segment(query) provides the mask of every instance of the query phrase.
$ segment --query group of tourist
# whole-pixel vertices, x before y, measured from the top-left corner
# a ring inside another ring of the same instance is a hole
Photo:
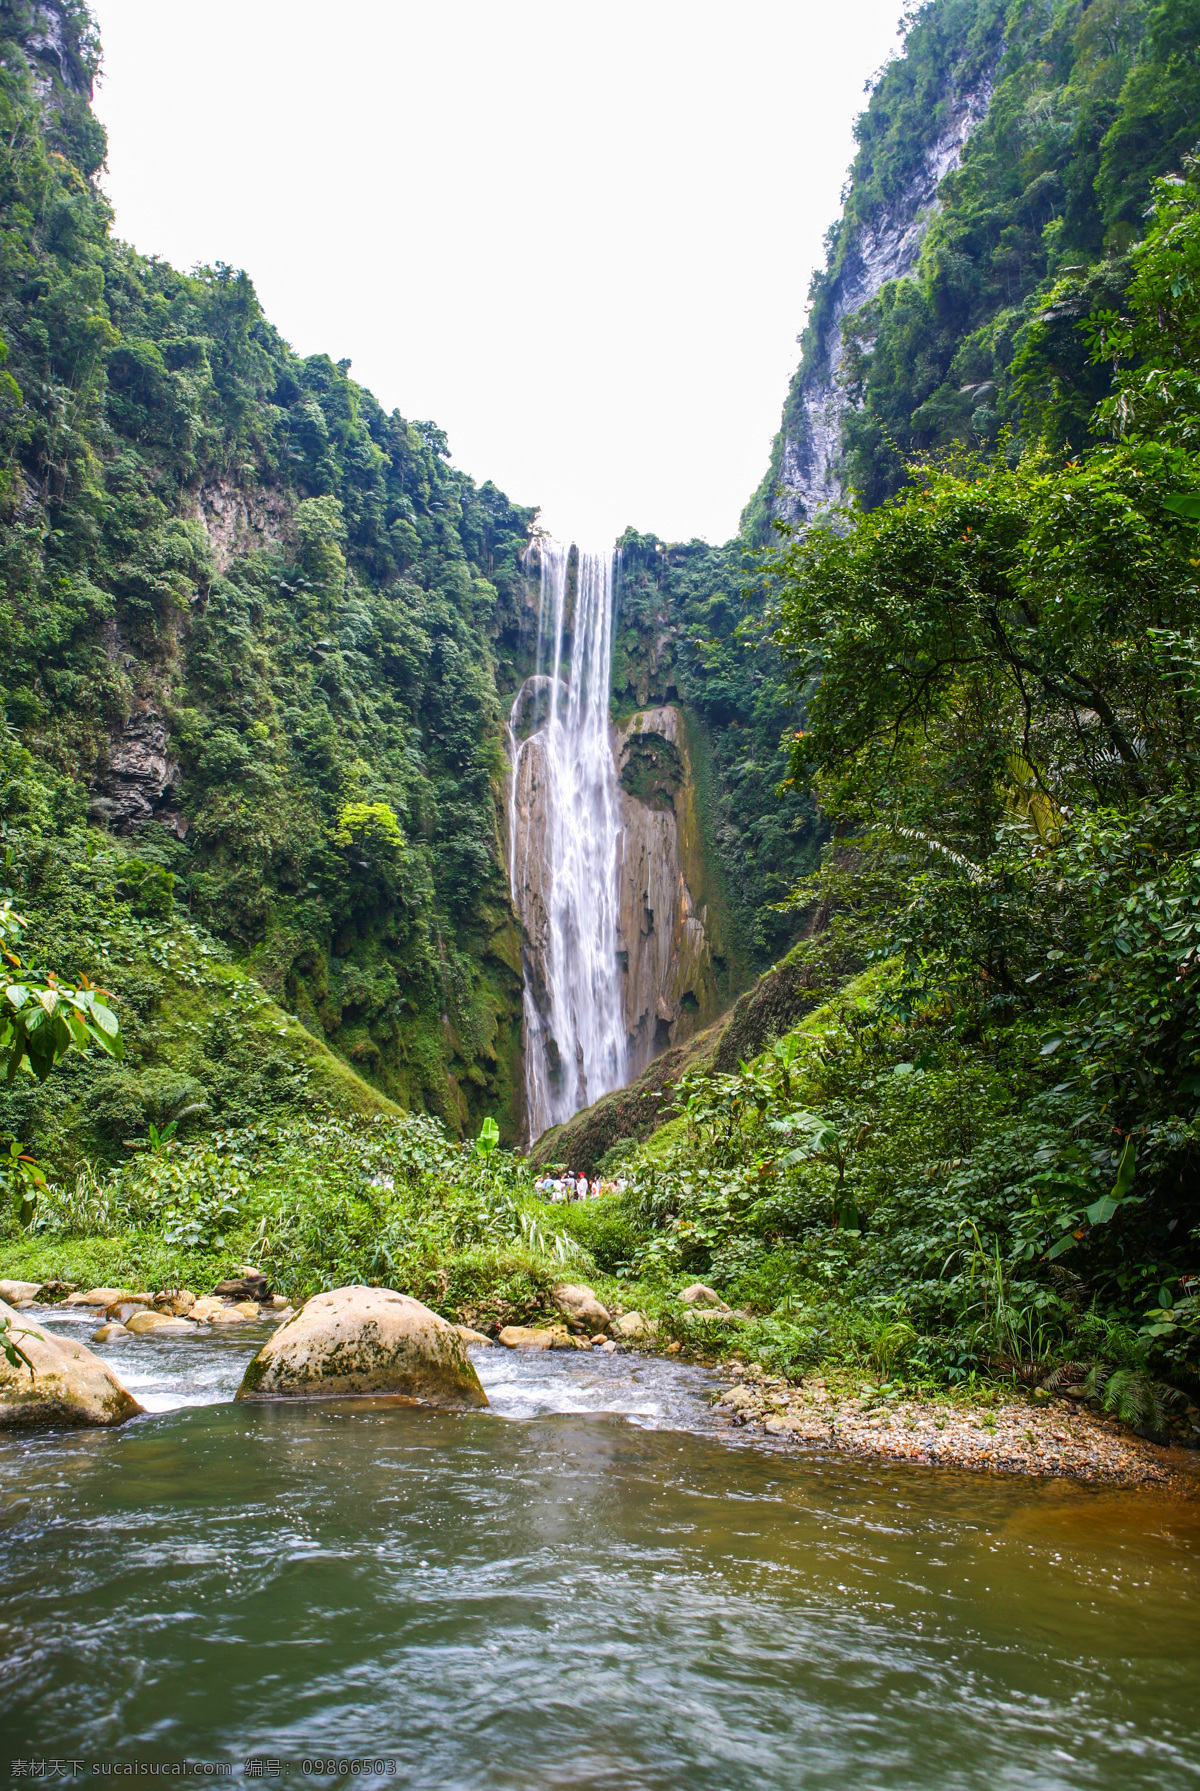
[[[545,1199],[557,1202],[583,1200],[622,1191],[626,1185],[620,1181],[595,1178],[590,1180],[582,1174],[568,1172],[560,1176],[545,1175],[535,1180],[534,1187]]]

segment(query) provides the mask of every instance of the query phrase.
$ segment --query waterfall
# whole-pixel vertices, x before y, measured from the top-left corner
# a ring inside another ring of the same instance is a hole
[[[525,1089],[530,1140],[626,1081],[627,1044],[618,945],[618,883],[622,834],[617,775],[609,717],[615,555],[591,552],[543,538],[539,540],[540,568],[539,615],[535,669],[513,700],[509,724],[512,765],[509,839],[512,892],[523,930]]]

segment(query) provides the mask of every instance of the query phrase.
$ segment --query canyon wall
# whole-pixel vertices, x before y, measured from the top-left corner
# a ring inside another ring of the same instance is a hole
[[[705,743],[698,720],[680,703],[664,701],[616,713],[609,688],[615,587],[613,558],[536,539],[525,557],[526,590],[514,661],[526,674],[509,700],[508,844],[512,899],[520,924],[525,996],[523,1040],[528,1135],[533,1138],[639,1073],[657,1055],[713,1021],[739,992],[740,959],[727,943],[726,905],[701,792]]]
[[[841,420],[850,401],[841,382],[843,355],[842,326],[888,283],[911,274],[916,266],[924,237],[936,210],[938,189],[945,175],[958,166],[965,143],[986,114],[994,86],[991,70],[966,92],[948,95],[946,122],[926,148],[919,165],[892,202],[852,234],[831,283],[828,303],[788,398],[779,452],[775,514],[782,522],[800,522],[843,500]]]
[[[843,330],[887,285],[916,273],[927,232],[942,203],[939,192],[945,178],[960,166],[967,144],[988,116],[1004,48],[1004,13],[995,0],[980,0],[973,6],[927,8],[907,37],[904,55],[885,68],[855,129],[860,146],[850,173],[842,216],[829,233],[827,265],[813,276],[800,363],[792,378],[766,476],[742,516],[743,534],[762,543],[769,540],[772,522],[801,523],[845,499],[844,421],[855,398],[845,385]]]
[[[653,1057],[711,1023],[728,1005],[731,993],[714,873],[706,848],[685,712],[673,704],[640,711],[613,732],[621,785],[622,837],[619,906],[619,936],[630,1077],[637,1075]]]

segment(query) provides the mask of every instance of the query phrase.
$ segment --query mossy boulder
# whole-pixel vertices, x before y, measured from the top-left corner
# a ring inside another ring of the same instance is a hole
[[[577,1284],[563,1283],[555,1286],[551,1294],[552,1302],[570,1327],[597,1334],[607,1331],[611,1316],[609,1312],[599,1301],[591,1288]]]
[[[27,1356],[33,1372],[23,1364],[13,1367],[0,1355],[0,1426],[25,1427],[73,1426],[104,1427],[121,1424],[143,1410],[99,1357],[76,1340],[51,1335],[27,1313],[18,1313],[0,1301],[0,1317],[11,1320],[10,1339]]]
[[[280,1328],[248,1366],[237,1396],[238,1400],[399,1395],[432,1405],[459,1409],[485,1406],[489,1402],[457,1330],[417,1300],[391,1290],[358,1285],[340,1288],[311,1298],[298,1315]]]

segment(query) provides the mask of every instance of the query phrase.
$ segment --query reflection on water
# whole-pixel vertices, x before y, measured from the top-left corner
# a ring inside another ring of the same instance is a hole
[[[144,1401],[190,1401],[114,1432],[7,1438],[0,1446],[0,1544],[7,1608],[0,1696],[4,1757],[218,1761],[277,1755],[298,1784],[304,1756],[393,1756],[402,1786],[530,1791],[542,1788],[751,1788],[1185,1787],[1200,1784],[1200,1637],[1195,1508],[1150,1495],[756,1451],[720,1440],[699,1371],[627,1356],[478,1354],[493,1411],[459,1415],[345,1403],[237,1406],[229,1400],[256,1340],[245,1332],[205,1340],[143,1339],[104,1351]]]

